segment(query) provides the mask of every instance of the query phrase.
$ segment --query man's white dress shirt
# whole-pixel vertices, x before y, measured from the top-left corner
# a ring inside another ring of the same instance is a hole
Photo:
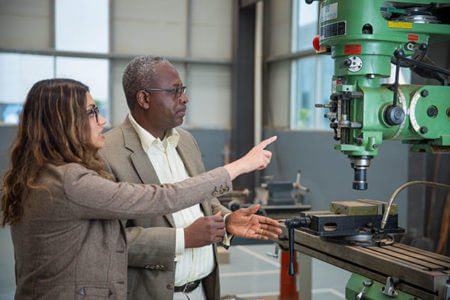
[[[191,248],[185,249],[184,228],[188,227],[199,218],[204,216],[199,204],[187,208],[179,211],[172,214],[176,229],[176,258],[175,279],[174,286],[181,286],[189,282],[203,278],[209,275],[214,269],[214,254],[212,245],[196,248]],[[183,162],[176,149],[180,137],[176,129],[172,129],[167,133],[162,141],[158,138],[156,138],[138,124],[130,114],[128,116],[140,139],[143,149],[147,154],[155,170],[161,184],[174,183],[187,179],[189,176]]]

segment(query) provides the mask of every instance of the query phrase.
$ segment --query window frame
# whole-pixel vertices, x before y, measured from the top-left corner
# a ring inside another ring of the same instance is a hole
[[[107,82],[106,101],[104,102],[106,106],[106,111],[105,118],[110,121],[112,100],[111,99],[112,91],[112,75],[111,64],[113,59],[118,58],[122,59],[124,58],[131,59],[135,57],[131,55],[127,57],[126,55],[111,55],[111,39],[108,37],[107,53],[103,53],[83,51],[56,50],[56,1],[50,1],[50,49],[13,48],[0,47],[0,54],[12,54],[50,56],[53,60],[53,73],[51,78],[56,78],[57,70],[57,59],[63,57],[72,58],[107,59]],[[112,28],[111,24],[112,14],[112,9],[111,0],[107,0],[108,16],[107,29],[110,36]],[[6,123],[0,120],[0,126],[18,125],[16,124]],[[20,104],[23,105],[24,101]]]
[[[330,132],[331,129],[319,127],[321,125],[323,116],[323,112],[318,109],[313,109],[313,128],[297,128],[297,122],[296,113],[297,115],[295,99],[296,101],[296,92],[298,81],[296,74],[297,74],[297,65],[301,59],[315,57],[315,81],[316,83],[314,87],[314,104],[317,99],[322,99],[322,91],[320,82],[322,82],[322,61],[321,56],[316,53],[311,44],[311,47],[307,49],[297,51],[296,46],[298,42],[298,26],[299,10],[300,0],[292,0],[291,33],[291,56],[292,58],[290,66],[290,86],[289,109],[289,129],[293,131],[317,131]],[[316,32],[318,32],[320,7],[317,8],[316,25]],[[315,1],[313,4],[319,5]],[[331,81],[329,83],[331,87]]]

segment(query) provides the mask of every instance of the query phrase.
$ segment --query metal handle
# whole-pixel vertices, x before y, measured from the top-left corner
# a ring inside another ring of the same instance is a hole
[[[300,219],[301,218],[290,218],[292,219],[287,219],[285,220],[285,224],[288,229],[289,247],[289,265],[288,272],[289,276],[293,277],[295,274],[295,269],[293,260],[294,254],[294,229],[300,227],[302,223]]]
[[[374,283],[371,281],[363,281],[363,285],[364,285],[361,291],[356,295],[355,299],[358,300],[362,300],[365,292],[366,292],[367,287],[369,287]]]
[[[381,288],[382,294],[383,294],[389,297],[394,297],[398,296],[398,292],[395,290],[395,286],[398,282],[399,284],[399,278],[393,277],[387,277],[385,286]]]
[[[294,229],[295,228],[291,227],[289,229],[289,267],[288,272],[289,276],[293,277],[295,274],[295,268],[293,260],[294,252]]]

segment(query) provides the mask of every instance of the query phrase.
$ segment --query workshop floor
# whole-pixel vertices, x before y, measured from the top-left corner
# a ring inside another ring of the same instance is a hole
[[[280,283],[279,270],[280,269],[279,260],[266,255],[266,252],[274,252],[274,245],[268,244],[261,245],[242,245],[230,247],[230,263],[221,265],[221,295],[235,295],[242,298],[256,298],[262,296],[278,296]],[[312,300],[335,300],[344,299],[344,295],[345,285],[350,276],[350,273],[320,261],[313,259],[312,266]],[[0,228],[0,300],[13,300],[15,285],[14,276],[14,268],[13,249],[10,237],[9,228]]]
[[[230,263],[220,265],[221,291],[221,295],[235,295],[241,298],[256,298],[264,296],[275,296],[279,295],[280,285],[280,265],[279,260],[267,255],[266,252],[274,252],[274,244],[266,244],[262,245],[242,245],[230,247]],[[315,259],[312,259],[312,300],[334,300],[345,299],[345,285],[350,277],[351,273]]]

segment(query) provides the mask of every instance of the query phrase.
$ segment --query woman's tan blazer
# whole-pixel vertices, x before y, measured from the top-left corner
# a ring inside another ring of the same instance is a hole
[[[225,187],[231,190],[231,184],[228,172],[222,167],[176,184],[168,185],[140,185],[125,183],[115,183],[101,177],[95,172],[75,163],[58,166],[51,165],[41,172],[36,184],[46,187],[48,191],[42,189],[32,190],[24,201],[24,212],[19,224],[11,227],[12,238],[14,246],[16,281],[16,299],[125,299],[127,283],[127,248],[124,228],[119,220],[171,213],[211,198],[213,194]]]

